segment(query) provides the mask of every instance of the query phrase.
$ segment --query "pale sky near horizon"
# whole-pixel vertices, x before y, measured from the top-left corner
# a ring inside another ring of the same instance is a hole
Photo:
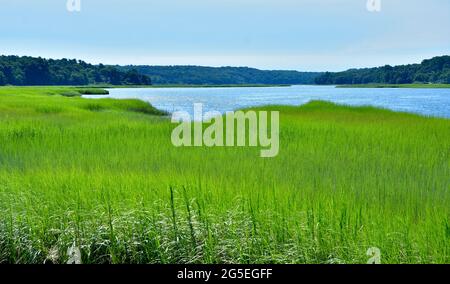
[[[66,7],[67,0],[0,0],[0,54],[39,56],[49,58],[78,58],[92,63],[121,64],[232,66],[248,66],[263,69],[286,69],[304,71],[335,71],[353,68],[417,63],[424,59],[439,55],[450,54],[450,0],[381,0],[381,12],[369,12],[366,7],[367,0],[126,0],[81,0],[81,12],[69,12]]]

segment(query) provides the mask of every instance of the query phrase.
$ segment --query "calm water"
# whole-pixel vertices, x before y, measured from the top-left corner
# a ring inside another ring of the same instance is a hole
[[[313,100],[324,100],[346,105],[370,105],[400,111],[411,112],[425,115],[450,118],[450,89],[378,89],[336,88],[332,86],[292,86],[290,87],[275,87],[253,88],[246,87],[232,88],[144,88],[122,89],[109,89],[110,95],[106,97],[119,98],[135,98],[150,102],[156,108],[171,112],[182,110],[187,111],[192,114],[193,110],[193,103],[204,103],[203,112],[212,110],[222,112],[230,111],[248,107],[272,104],[291,105],[301,105]],[[92,98],[99,98],[99,96],[84,96]]]

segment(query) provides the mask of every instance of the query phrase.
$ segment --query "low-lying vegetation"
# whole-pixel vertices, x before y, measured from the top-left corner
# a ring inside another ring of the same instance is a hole
[[[217,147],[176,148],[170,144],[171,131],[176,126],[150,105],[136,100],[126,100],[69,98],[58,95],[67,88],[0,88],[0,263],[67,263],[70,250],[80,250],[82,263],[366,263],[368,247],[379,247],[382,263],[450,263],[450,257],[450,121],[365,107],[354,108],[316,101],[300,107],[271,106],[263,109],[280,110],[280,155],[271,159],[260,159],[256,148],[244,147],[229,148]]]
[[[101,88],[81,88],[76,90],[77,92],[83,95],[108,95],[109,93],[109,91]]]
[[[77,88],[68,86],[56,87],[25,87],[9,86],[4,87],[0,87],[0,95],[4,95],[8,96],[15,95],[13,96],[22,95],[29,95],[33,96],[38,95],[59,95],[67,97],[79,97],[83,95],[105,95],[109,94],[109,91],[103,88],[97,87],[81,88]]]

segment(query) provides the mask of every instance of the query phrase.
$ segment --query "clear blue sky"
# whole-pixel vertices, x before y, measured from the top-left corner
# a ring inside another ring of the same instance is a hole
[[[248,66],[266,69],[288,69],[318,71],[328,70],[333,71],[356,67],[368,67],[389,64],[419,63],[422,59],[450,53],[450,0],[381,0],[381,11],[374,13],[366,9],[366,0],[81,0],[81,12],[71,13],[66,10],[66,0],[0,0],[0,54],[11,54],[61,58],[77,58],[93,63],[124,64],[177,65]]]

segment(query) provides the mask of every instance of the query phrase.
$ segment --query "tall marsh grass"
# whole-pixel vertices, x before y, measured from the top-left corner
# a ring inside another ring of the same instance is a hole
[[[0,263],[67,263],[71,247],[79,249],[83,263],[367,263],[366,251],[371,247],[380,247],[382,263],[450,263],[450,120],[429,118],[366,107],[355,108],[314,101],[302,107],[271,106],[266,108],[280,110],[280,155],[271,159],[259,159],[259,149],[246,147],[226,148],[176,148],[171,145],[170,134],[175,125],[149,105],[138,101],[91,100],[61,97],[53,88],[0,88]]]

